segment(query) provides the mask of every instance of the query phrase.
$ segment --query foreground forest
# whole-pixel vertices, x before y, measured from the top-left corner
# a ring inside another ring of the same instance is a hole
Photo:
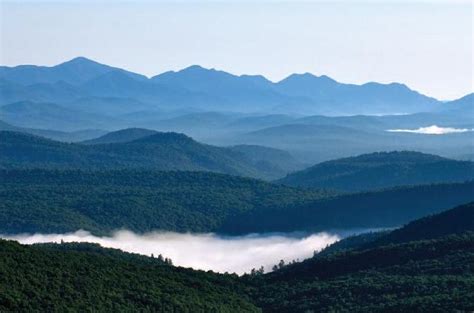
[[[0,310],[27,312],[40,310],[44,311],[85,310],[92,307],[98,310],[116,311],[139,310],[146,312],[359,312],[375,311],[396,312],[468,312],[474,310],[474,229],[472,223],[460,222],[473,217],[474,202],[442,214],[450,215],[449,222],[440,215],[414,222],[423,224],[427,234],[423,240],[418,240],[418,236],[410,237],[410,224],[398,231],[407,233],[403,240],[392,241],[389,233],[377,237],[370,248],[363,245],[356,245],[347,250],[318,255],[301,263],[284,266],[273,272],[266,274],[257,273],[241,276],[198,271],[176,267],[164,262],[160,257],[152,258],[130,254],[89,244],[42,244],[27,246],[8,241],[0,241]],[[458,228],[450,226],[457,221]],[[445,230],[441,236],[438,229]]]

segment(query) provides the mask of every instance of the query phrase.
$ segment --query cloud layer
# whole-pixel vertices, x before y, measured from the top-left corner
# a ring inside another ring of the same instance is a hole
[[[304,236],[293,234],[278,234],[260,235],[256,234],[236,237],[224,237],[213,234],[186,234],[167,232],[154,232],[141,235],[128,231],[119,231],[110,237],[96,237],[85,231],[78,231],[74,233],[60,234],[45,234],[2,236],[3,238],[16,240],[24,244],[51,242],[94,242],[106,247],[117,248],[125,251],[147,255],[161,255],[171,258],[175,265],[205,270],[211,270],[219,272],[233,272],[240,274],[262,266],[268,271],[283,258],[286,262],[297,259],[301,260],[312,256],[314,251],[318,251],[341,238],[337,235],[324,232]]]
[[[459,128],[444,127],[440,127],[436,125],[430,125],[432,126],[425,127],[421,127],[417,129],[391,129],[386,131],[391,132],[398,132],[415,133],[420,134],[439,135],[455,133],[461,133],[466,132],[473,131],[473,129]]]

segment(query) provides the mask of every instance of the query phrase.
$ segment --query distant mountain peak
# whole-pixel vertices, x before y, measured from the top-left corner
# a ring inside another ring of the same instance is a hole
[[[191,65],[179,71],[179,72],[192,71],[216,71],[216,70],[212,68],[212,69],[205,68],[199,65]]]
[[[277,83],[278,84],[282,85],[287,84],[294,84],[307,83],[305,84],[313,83],[330,85],[334,85],[339,84],[337,81],[326,75],[324,75],[318,76],[308,72],[299,74],[298,73],[292,74]]]
[[[172,132],[155,132],[157,133],[144,137],[140,138],[131,142],[136,143],[142,143],[140,142],[146,143],[169,144],[179,144],[198,143],[194,139],[182,133]]]
[[[157,133],[157,131],[141,128],[128,128],[108,133],[100,137],[82,142],[84,144],[105,144],[127,142],[134,141]]]
[[[79,64],[88,63],[101,64],[93,60],[82,56],[78,56],[68,61],[66,61],[60,64],[58,64],[58,66],[64,64]]]

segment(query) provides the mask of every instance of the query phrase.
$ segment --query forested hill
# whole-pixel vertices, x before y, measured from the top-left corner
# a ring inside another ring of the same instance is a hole
[[[0,168],[40,168],[63,169],[112,169],[135,168],[161,170],[208,171],[243,176],[271,179],[284,175],[285,168],[270,168],[252,160],[243,153],[230,148],[225,148],[202,144],[182,134],[152,132],[147,136],[138,136],[137,132],[143,135],[143,131],[128,130],[114,136],[110,135],[98,141],[123,141],[125,136],[129,140],[114,143],[89,145],[64,143],[17,132],[0,131]]]
[[[435,183],[460,182],[474,179],[474,162],[452,160],[433,155],[407,151],[387,152],[367,154],[320,163],[304,170],[287,175],[285,178],[278,180],[278,183],[292,186],[326,188],[330,188],[343,191],[356,191],[371,190],[396,186]]]
[[[139,128],[129,128],[122,130],[111,132],[97,138],[92,139],[81,142],[81,143],[86,144],[101,144],[116,143],[133,141],[142,138],[159,133],[156,131],[147,129]]]
[[[252,304],[245,292],[245,285],[234,275],[222,275],[165,265],[157,258],[148,258],[103,248],[88,244],[72,244],[23,246],[15,242],[0,240],[0,312],[63,312],[68,311],[81,312],[88,311],[93,307],[95,311],[112,312],[129,312],[133,311],[156,312],[262,312]]]
[[[411,241],[436,239],[440,237],[455,234],[461,234],[467,232],[474,232],[474,201],[442,212],[437,214],[429,215],[413,221],[400,228],[390,231],[385,231],[362,234],[345,238],[331,245],[319,253],[318,256],[334,253],[346,250],[360,249],[364,249],[391,244],[405,243]]]
[[[241,232],[268,231],[278,231],[317,230],[359,228],[386,228],[397,227],[418,218],[445,210],[454,206],[474,201],[474,181],[463,183],[423,185],[401,187],[371,192],[365,192],[320,199],[301,205],[288,208],[281,208],[254,210],[232,218],[225,226],[226,230]]]
[[[440,213],[428,216],[414,221],[399,229],[395,230],[375,241],[376,244],[381,245],[391,243],[399,243],[417,240],[432,239],[452,234],[458,234],[469,231],[474,232],[474,202],[471,202]]]
[[[316,257],[303,262],[285,266],[273,273],[249,275],[240,278],[234,275],[212,273],[170,266],[159,259],[140,256],[87,244],[45,244],[26,246],[0,239],[0,286],[9,286],[0,292],[0,311],[10,312],[53,311],[84,311],[93,306],[98,311],[191,312],[261,312],[268,313],[347,312],[469,312],[474,309],[474,274],[472,263],[474,256],[474,234],[471,232],[428,240],[386,245],[360,251],[353,251],[322,257]]]
[[[67,232],[83,229],[99,234],[105,234],[120,228],[141,232],[158,230],[206,232],[237,234],[276,231],[317,231],[341,228],[397,227],[414,219],[474,200],[474,182],[465,183],[415,186],[368,193],[337,196],[327,192],[276,185],[257,180],[206,172],[163,172],[130,170],[108,171],[50,170],[0,170],[0,233]]]
[[[111,171],[49,170],[2,170],[0,174],[0,233],[45,232],[68,232],[83,229],[102,234],[121,228],[125,228],[137,232],[160,230],[206,232],[220,231],[225,221],[246,212],[266,208],[289,207],[306,203],[327,195],[326,192],[298,189],[276,185],[257,180],[207,172],[166,172],[123,170]]]
[[[469,312],[474,309],[474,271],[472,265],[474,254],[474,233],[459,234],[428,241],[413,241],[403,244],[383,246],[361,251],[353,251],[320,258],[313,258],[297,264],[287,266],[280,270],[256,279],[254,285],[258,287],[253,295],[257,305],[263,308],[263,312],[293,313],[316,312]]]
[[[347,251],[333,249],[332,254],[318,254],[314,257],[303,262],[285,266],[274,272],[254,279],[259,287],[256,291],[257,304],[263,308],[265,312],[329,312],[333,311],[368,312],[471,312],[474,308],[474,270],[472,266],[474,258],[474,202],[438,214],[420,219],[390,233],[383,235],[369,245],[359,240],[360,247]],[[338,242],[333,246],[339,246],[350,238]]]

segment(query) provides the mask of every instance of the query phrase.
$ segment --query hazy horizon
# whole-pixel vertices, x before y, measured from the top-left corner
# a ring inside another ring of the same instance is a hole
[[[370,81],[382,83],[400,82],[421,93],[443,100],[457,99],[473,91],[472,54],[472,3],[468,1],[449,2],[445,1],[408,3],[404,1],[377,2],[346,1],[334,3],[311,1],[292,3],[278,1],[242,2],[181,1],[177,3],[140,1],[134,3],[125,1],[111,5],[110,1],[84,2],[2,1],[0,5],[2,47],[0,51],[0,63],[9,66],[28,64],[52,66],[81,55],[101,63],[151,76],[170,70],[179,70],[192,65],[214,68],[234,74],[262,75],[272,81],[278,81],[294,73],[311,73],[317,76],[326,75],[342,83],[362,84]]]

